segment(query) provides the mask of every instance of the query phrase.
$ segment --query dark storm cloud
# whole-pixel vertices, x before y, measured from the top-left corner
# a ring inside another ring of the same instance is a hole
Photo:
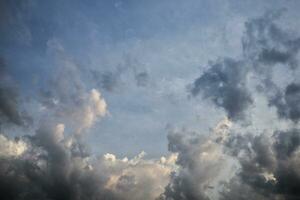
[[[252,99],[250,94],[246,86],[246,75],[248,70],[243,62],[227,58],[222,61],[217,62],[211,65],[209,69],[202,74],[193,84],[191,89],[191,93],[196,97],[200,92],[204,98],[210,99],[218,106],[224,108],[230,118],[235,120],[244,117],[244,111],[252,104]]]
[[[248,195],[249,199],[285,199],[287,200],[299,198],[299,189],[300,179],[298,167],[299,167],[299,160],[300,131],[297,129],[293,129],[286,131],[276,131],[273,136],[267,136],[263,134],[257,136],[235,137],[231,137],[226,145],[232,150],[239,153],[235,155],[241,165],[241,170],[231,182],[225,185],[225,192],[223,192],[221,199],[246,199]],[[242,141],[245,145],[236,145]],[[237,155],[242,153],[242,156]]]
[[[275,106],[277,108],[277,112],[280,118],[290,119],[295,122],[298,122],[300,118],[300,105],[299,107],[300,99],[300,85],[295,83],[292,83],[287,86],[283,92],[279,91],[276,93],[278,94],[270,98],[270,104],[271,106]]]
[[[275,199],[273,198],[265,197],[265,196],[256,192],[255,189],[250,186],[246,184],[241,184],[240,179],[235,177],[228,183],[224,183],[224,187],[226,188],[226,191],[221,191],[220,194],[220,200],[264,200]]]

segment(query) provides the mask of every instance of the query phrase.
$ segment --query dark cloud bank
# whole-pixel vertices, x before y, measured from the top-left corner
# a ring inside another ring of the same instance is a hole
[[[280,12],[271,12],[259,18],[248,21],[245,25],[245,34],[243,38],[243,55],[241,59],[225,58],[209,63],[209,68],[191,84],[189,93],[194,97],[199,96],[203,99],[207,99],[226,112],[228,118],[223,121],[208,135],[199,135],[198,133],[181,130],[172,130],[168,137],[170,152],[174,153],[172,157],[159,160],[144,160],[142,154],[132,159],[117,159],[113,154],[106,154],[102,159],[89,154],[88,148],[82,141],[82,134],[93,125],[97,118],[105,117],[106,111],[106,104],[97,90],[87,90],[79,77],[71,75],[66,82],[60,77],[55,78],[49,90],[45,92],[39,100],[45,108],[54,110],[45,120],[41,120],[33,134],[26,134],[19,138],[12,139],[0,134],[0,199],[4,200],[25,199],[53,200],[108,199],[201,200],[217,199],[228,200],[261,200],[270,199],[287,200],[300,199],[300,130],[296,128],[300,117],[300,83],[291,80],[283,89],[272,77],[272,71],[276,65],[287,71],[296,71],[298,67],[298,53],[300,45],[300,39],[289,34],[276,23],[281,14]],[[238,124],[245,120],[255,103],[254,98],[258,94],[263,94],[267,99],[270,109],[276,109],[279,120],[284,120],[291,125],[287,130],[270,130],[269,132],[243,133],[239,130],[231,129],[231,124]],[[22,127],[24,119],[19,107],[17,91],[4,71],[4,64],[2,60],[0,71],[0,125],[7,123]],[[108,90],[112,90],[121,72],[100,74],[102,87]],[[71,60],[63,57],[62,68],[64,73],[71,74],[78,69]],[[69,134],[64,133],[65,124],[58,121],[67,117],[76,123]],[[146,85],[147,73],[134,73],[138,84]],[[257,81],[254,88],[250,86],[249,74],[255,74]]]

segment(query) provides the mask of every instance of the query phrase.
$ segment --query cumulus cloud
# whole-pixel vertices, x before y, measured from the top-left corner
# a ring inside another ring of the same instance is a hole
[[[1,160],[0,169],[0,195],[1,199],[30,199],[34,198],[43,199],[117,199],[130,199],[136,200],[141,199],[152,200],[162,193],[169,180],[169,176],[175,165],[176,156],[164,157],[158,160],[148,160],[142,157],[146,154],[142,153],[132,159],[124,158],[119,160],[114,154],[105,154],[103,157],[97,158],[87,154],[79,154],[74,151],[80,144],[76,138],[64,138],[64,124],[51,125],[48,123],[43,125],[37,130],[35,135],[19,141],[11,141],[3,136],[0,137],[0,156]]]
[[[104,185],[106,177],[95,170],[91,170],[87,156],[79,156],[71,151],[76,144],[74,139],[72,145],[68,147],[62,137],[63,131],[63,125],[52,126],[48,124],[44,124],[36,131],[36,135],[29,137],[28,143],[29,147],[25,153],[17,159],[11,158],[2,158],[1,167],[1,199],[30,199],[34,198],[45,199],[97,199],[99,195],[106,199],[111,199],[105,196],[110,194],[105,192]]]
[[[160,199],[172,200],[187,199],[185,200],[194,199],[207,199],[216,198],[215,193],[214,192],[219,185],[221,181],[230,177],[230,169],[232,165],[229,158],[223,153],[222,145],[219,144],[226,136],[231,123],[226,119],[220,123],[210,136],[204,136],[201,134],[193,132],[179,131],[172,132],[168,135],[169,143],[169,151],[179,154],[176,163],[179,167],[178,171],[172,174],[170,182],[166,188],[165,192],[160,197]]]
[[[283,12],[281,12],[271,12],[246,22],[244,35],[242,39],[242,52],[240,58],[225,58],[209,62],[206,70],[192,82],[189,92],[194,97],[199,96],[210,101],[226,112],[227,117],[206,134],[188,129],[176,129],[169,131],[168,138],[170,155],[156,159],[148,159],[143,152],[132,158],[119,158],[111,152],[102,156],[91,154],[82,134],[87,132],[98,120],[108,114],[107,104],[98,89],[86,84],[84,75],[90,76],[91,71],[99,87],[112,92],[120,83],[123,74],[129,72],[138,88],[147,86],[149,79],[149,72],[138,67],[139,63],[130,58],[114,71],[94,73],[92,69],[87,73],[74,57],[70,56],[58,38],[49,39],[46,45],[47,56],[50,58],[54,73],[41,87],[37,105],[41,106],[41,118],[36,119],[36,125],[31,132],[15,139],[0,133],[0,199],[7,200],[31,199],[52,200],[103,200],[209,200],[213,199],[230,200],[240,199],[266,200],[270,199],[283,200],[300,199],[300,172],[299,168],[300,156],[300,131],[297,123],[300,118],[300,87],[297,79],[299,43],[300,38],[281,28],[278,22]],[[7,73],[3,63],[0,65],[0,125],[7,124],[24,125],[25,118],[19,107],[18,95],[14,82]],[[272,126],[267,130],[248,131],[246,124],[241,124],[251,113],[253,107],[257,106],[256,97],[259,93],[269,102],[270,109],[275,108],[279,118],[274,120],[287,119],[288,128],[274,130]],[[294,74],[294,79],[286,80],[286,84],[280,84],[273,74],[278,67],[284,72]]]
[[[108,112],[106,102],[102,97],[100,92],[95,88],[88,90],[81,74],[82,70],[81,68],[67,52],[59,40],[54,38],[47,42],[47,50],[49,55],[55,62],[55,72],[48,82],[49,87],[43,88],[40,89],[40,96],[39,100],[42,104],[42,108],[49,112],[53,113],[56,117],[65,123],[71,124],[74,131],[78,134],[82,133],[93,125],[98,118],[105,116]]]
[[[230,129],[229,133],[213,139],[195,134],[179,134],[169,135],[169,147],[170,151],[178,152],[178,158],[177,163],[180,167],[179,172],[174,174],[161,199],[263,199],[299,199],[298,169],[299,131],[294,124],[284,130],[273,130],[271,126],[268,130],[254,130],[258,132],[248,132],[244,124],[238,129]],[[242,40],[243,46],[242,59],[231,59],[227,58],[209,63],[208,69],[198,78],[194,81],[190,88],[190,92],[194,97],[200,94],[202,98],[211,100],[215,105],[224,109],[229,119],[237,123],[244,120],[244,116],[252,110],[250,105],[257,106],[253,97],[259,93],[269,101],[270,109],[275,106],[279,119],[284,118],[297,123],[299,119],[299,85],[296,78],[289,80],[286,85],[281,85],[282,82],[274,77],[274,70],[278,68],[287,73],[291,72],[296,77],[298,65],[298,37],[282,29],[276,21],[281,17],[282,12],[269,12],[261,17],[248,21],[245,25],[245,33]],[[227,161],[232,172],[231,177],[221,178]],[[205,155],[209,155],[207,160],[203,159]],[[250,76],[255,77],[255,81],[251,80]],[[218,126],[215,131],[219,130]]]
[[[144,199],[153,200],[161,194],[169,181],[170,173],[175,170],[176,155],[172,154],[168,157],[162,157],[158,159],[144,159],[144,152],[131,159],[126,158],[120,159],[112,154],[106,154],[101,158],[90,153],[80,134],[88,131],[98,119],[104,117],[108,112],[106,102],[97,89],[86,90],[83,82],[76,72],[78,68],[66,55],[65,50],[57,40],[49,42],[50,49],[54,51],[55,58],[59,57],[59,64],[64,72],[70,72],[67,82],[63,77],[58,77],[48,89],[49,95],[42,95],[41,100],[45,110],[49,112],[46,116],[38,122],[38,126],[34,134],[24,134],[21,138],[12,139],[0,134],[0,157],[1,161],[0,168],[0,198],[5,200],[12,199],[30,199],[34,198],[43,199],[104,199],[111,200],[126,199],[135,200]],[[19,112],[15,104],[11,107]],[[65,133],[66,128],[69,128],[70,133]]]
[[[96,89],[92,89],[86,98],[85,102],[81,107],[77,108],[76,109],[72,114],[76,120],[78,124],[77,133],[81,133],[84,129],[87,129],[91,127],[98,117],[103,117],[106,113],[107,115],[107,106],[105,101],[101,96],[100,92]]]
[[[126,158],[120,159],[116,158],[113,154],[108,154],[104,155],[104,164],[107,170],[110,175],[109,179],[105,186],[108,190],[109,189],[119,196],[120,196],[120,199],[132,199],[136,200],[141,199],[154,199],[160,195],[164,190],[169,181],[170,174],[175,168],[176,155],[174,153],[168,157],[163,157],[158,160],[154,160],[144,159],[144,154],[143,152],[131,160]]]
[[[292,129],[285,131],[277,131],[272,135],[268,135],[263,133],[256,136],[250,135],[242,136],[240,135],[232,136],[227,142],[231,155],[237,158],[241,167],[236,176],[230,183],[226,184],[222,199],[297,199],[299,196],[298,189],[299,181],[298,177],[299,153],[298,154],[299,140],[299,129]]]
[[[218,124],[211,135],[207,137],[194,133],[180,132],[169,134],[169,150],[178,153],[177,165],[179,167],[177,171],[172,174],[170,182],[159,199],[166,199],[170,200],[183,199],[220,199],[224,200],[235,199],[259,199],[263,200],[272,199],[297,199],[299,196],[298,190],[299,180],[299,141],[300,134],[299,129],[291,129],[283,131],[275,131],[270,134],[265,132],[259,133],[250,133],[242,134],[230,128],[231,122],[226,119]]]

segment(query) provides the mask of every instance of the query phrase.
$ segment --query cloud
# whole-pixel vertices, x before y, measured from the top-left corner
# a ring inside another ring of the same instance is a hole
[[[171,171],[173,171],[175,166],[176,155],[172,155],[167,158],[163,157],[159,160],[149,160],[143,158],[144,154],[142,153],[134,158],[129,160],[126,158],[121,159],[117,159],[113,154],[108,154],[104,155],[104,162],[107,169],[109,171],[110,177],[105,187],[111,190],[121,198],[119,199],[131,199],[135,200],[142,199],[154,199],[160,195],[164,191],[164,187],[168,184]]]
[[[72,114],[75,120],[78,128],[77,129],[77,133],[80,133],[86,129],[90,128],[99,117],[102,117],[106,115],[108,111],[107,110],[107,105],[105,101],[101,96],[100,92],[96,89],[92,89],[85,99],[85,101],[81,107],[76,108],[76,109]]]
[[[290,67],[293,68],[297,67],[298,62],[297,60],[297,56],[299,49],[300,42],[299,37],[295,36],[291,33],[281,28],[277,22],[280,18],[285,12],[285,9],[275,11],[271,12],[266,12],[263,16],[253,19],[249,21],[245,24],[246,30],[245,34],[242,41],[244,54],[248,57],[255,60],[258,65],[258,69],[264,67],[261,65],[266,65],[273,68],[275,64],[285,64]]]
[[[297,199],[299,195],[298,189],[299,181],[298,167],[299,165],[299,139],[300,133],[298,129],[292,129],[285,131],[276,131],[273,135],[269,136],[263,133],[256,136],[249,135],[247,136],[232,136],[227,143],[231,149],[234,149],[234,155],[238,160],[241,166],[241,168],[234,179],[226,186],[228,192],[223,194],[223,199],[242,199],[247,197],[250,199]]]
[[[169,199],[173,200],[180,199],[220,199],[224,200],[235,199],[259,199],[263,200],[272,199],[297,199],[299,195],[298,190],[299,180],[299,157],[300,133],[299,129],[292,129],[284,131],[276,131],[269,134],[264,132],[256,134],[252,133],[242,134],[238,132],[234,132],[230,127],[230,123],[226,119],[217,126],[212,135],[208,136],[199,135],[196,133],[172,133],[169,137],[169,147],[170,151],[178,153],[177,164],[179,168],[172,174],[170,182],[159,199]]]
[[[15,82],[12,78],[8,73],[7,71],[7,67],[4,60],[0,58],[0,126],[1,126],[8,123],[23,126],[30,123],[30,117],[24,112],[26,111],[20,111],[21,109],[19,105],[20,101],[17,87]]]
[[[92,75],[95,80],[97,84],[98,85],[102,88],[108,91],[113,91],[118,86],[120,77],[120,72],[114,72],[116,73],[109,71],[110,72],[105,72],[101,73],[97,71],[93,71],[92,74]]]
[[[207,98],[212,100],[217,106],[224,108],[227,113],[229,118],[236,119],[240,119],[244,117],[244,112],[252,103],[252,98],[246,86],[246,77],[248,70],[243,62],[227,58],[221,61],[211,64],[210,68],[192,83],[191,94],[196,97],[200,92],[202,94],[203,98]]]
[[[16,138],[15,140],[11,140],[6,137],[5,136],[0,134],[0,157],[5,157],[3,158],[10,157],[17,157],[23,154],[27,149],[28,148],[26,143],[21,140],[20,140]]]
[[[29,137],[28,146],[28,150],[16,159],[12,158],[2,158],[1,167],[1,177],[0,190],[1,199],[30,199],[34,198],[43,199],[96,199],[100,196],[106,199],[110,199],[110,194],[104,190],[104,184],[107,177],[95,170],[91,170],[87,156],[79,156],[71,152],[72,147],[77,144],[75,139],[70,147],[65,144],[66,140],[62,140],[63,125],[52,126],[48,124],[44,124],[36,131],[36,135]]]
[[[164,188],[168,182],[170,174],[174,167],[176,156],[172,155],[167,158],[163,157],[158,160],[143,160],[144,152],[132,159],[124,158],[119,160],[114,154],[106,154],[102,157],[96,158],[86,154],[78,154],[73,150],[80,144],[76,137],[64,137],[64,124],[53,124],[45,123],[39,128],[34,136],[29,136],[17,142],[11,141],[3,136],[0,137],[0,157],[1,161],[0,168],[0,195],[1,199],[30,199],[34,198],[43,199],[94,199],[137,200],[142,198],[148,200],[154,199],[163,192]]]
[[[260,92],[265,92],[271,106],[275,106],[278,110],[279,116],[288,118],[297,122],[297,109],[293,106],[293,114],[290,113],[288,103],[292,104],[293,94],[284,94],[274,79],[274,69],[279,65],[283,71],[292,71],[297,69],[298,65],[298,53],[300,45],[298,37],[286,31],[280,27],[276,21],[281,17],[285,9],[276,11],[268,12],[260,17],[249,20],[245,24],[245,32],[242,38],[242,55],[240,59],[226,58],[217,60],[208,64],[208,69],[191,84],[190,88],[190,92],[194,97],[200,95],[202,98],[211,100],[217,106],[223,108],[226,112],[228,117],[234,120],[245,118],[245,113],[253,104],[252,86],[256,84],[256,90]],[[294,83],[290,83],[291,85],[286,87],[286,91],[289,92]],[[256,76],[255,83],[249,77]],[[282,102],[283,101],[289,101],[289,103]]]
[[[284,130],[273,130],[271,126],[265,131],[260,131],[254,128],[257,132],[248,132],[244,124],[238,129],[231,129],[229,133],[216,138],[209,136],[199,136],[189,133],[169,135],[169,150],[178,153],[178,159],[177,163],[180,167],[179,172],[174,174],[162,197],[162,199],[257,199],[297,199],[299,195],[299,177],[297,168],[299,167],[299,129],[294,128],[295,124]],[[283,13],[279,12],[269,12],[261,17],[248,21],[245,25],[245,33],[242,40],[243,46],[242,58],[236,59],[228,58],[220,59],[215,62],[210,62],[207,69],[190,86],[189,91],[194,97],[199,95],[204,99],[209,99],[217,106],[225,110],[229,119],[237,123],[244,122],[244,116],[252,111],[251,106],[257,106],[255,97],[259,93],[265,97],[269,103],[270,107],[274,106],[277,110],[279,118],[289,119],[294,122],[298,122],[299,118],[298,104],[299,100],[299,85],[295,78],[282,85],[274,76],[274,70],[279,67],[285,73],[292,72],[296,78],[296,72],[298,65],[297,59],[299,46],[297,37],[282,29],[276,22]],[[221,179],[226,161],[234,165],[228,165],[233,171],[232,176]],[[203,155],[208,155],[209,160],[203,160]],[[258,86],[262,86],[265,90],[258,90]]]
[[[104,117],[108,112],[106,102],[97,89],[86,90],[85,85],[77,73],[78,67],[66,54],[64,49],[58,41],[54,40],[48,43],[50,53],[55,53],[54,57],[58,59],[58,64],[65,76],[68,72],[69,77],[66,81],[61,74],[53,79],[53,84],[48,89],[48,95],[41,95],[41,102],[45,107],[43,112],[48,111],[46,117],[40,119],[38,127],[33,135],[25,134],[20,138],[10,139],[0,134],[0,199],[30,199],[34,198],[43,199],[91,199],[124,200],[154,199],[160,195],[169,181],[171,171],[175,169],[176,156],[164,157],[157,159],[144,159],[145,152],[131,159],[126,158],[118,159],[114,154],[105,154],[102,158],[91,155],[87,146],[80,135],[90,129],[98,119]],[[65,130],[70,131],[65,134]]]
[[[113,91],[122,84],[124,74],[129,73],[130,80],[138,87],[145,87],[149,85],[150,73],[141,67],[139,62],[129,56],[114,70],[102,71],[86,70],[65,48],[62,41],[56,38],[49,39],[46,45],[47,54],[52,70],[51,77],[42,84],[37,102],[41,112],[32,131],[24,133],[22,137],[13,138],[0,134],[0,199],[82,200],[92,199],[123,200],[201,200],[220,199],[225,200],[246,199],[261,200],[274,199],[287,200],[299,198],[300,172],[299,167],[300,149],[300,131],[297,123],[300,117],[299,98],[300,85],[297,81],[299,38],[288,31],[284,31],[278,23],[281,16],[281,12],[269,12],[261,17],[250,20],[245,24],[245,31],[242,41],[243,50],[240,57],[219,59],[208,63],[208,68],[192,82],[189,92],[194,97],[199,96],[212,102],[216,107],[224,109],[228,116],[207,134],[189,129],[173,129],[168,135],[168,148],[171,155],[155,159],[148,159],[143,152],[132,158],[119,158],[111,152],[100,156],[91,153],[82,135],[90,130],[97,121],[108,114],[107,103],[97,88],[87,83],[85,79],[92,74],[98,87],[107,91]],[[0,125],[9,124],[24,125],[26,118],[19,107],[19,96],[14,82],[1,64],[0,83]],[[274,123],[281,122],[280,119],[288,119],[287,126],[274,131],[271,126],[265,131],[254,127],[252,132],[242,122],[252,114],[253,108],[259,109],[256,96],[261,95],[269,101],[270,109],[275,108],[279,117]],[[278,83],[273,73],[278,67],[284,72],[295,73],[294,79],[286,80],[286,85]],[[180,78],[179,88],[172,80],[166,90],[172,89],[171,93],[178,94],[178,88],[183,89],[186,81]],[[183,101],[182,97],[176,97],[176,102]],[[26,38],[30,39],[29,31]],[[161,91],[165,95],[169,92]],[[124,100],[125,107],[129,107]],[[154,90],[150,90],[150,96]],[[104,137],[103,143],[107,142]]]
[[[149,73],[146,69],[145,71],[143,64],[136,59],[131,57],[133,56],[129,55],[124,55],[121,59],[112,70],[110,67],[110,69],[105,71],[95,70],[90,70],[91,76],[92,78],[96,83],[98,87],[107,91],[111,92],[115,91],[127,82],[132,80],[134,84],[139,87],[146,87],[149,81]],[[126,75],[131,78],[129,80],[125,80],[126,76]]]
[[[63,122],[73,126],[72,127],[77,134],[83,133],[95,123],[97,119],[103,117],[108,113],[107,109],[107,105],[100,92],[94,88],[88,90],[83,77],[81,66],[77,64],[71,56],[70,57],[59,40],[54,38],[47,42],[47,50],[50,57],[55,60],[55,70],[48,82],[49,86],[40,89],[40,93],[39,100],[46,111],[50,112]]]
[[[276,106],[279,117],[287,119],[291,119],[292,121],[297,122],[300,118],[300,109],[299,105],[300,97],[300,85],[295,83],[291,83],[286,87],[284,92],[278,92],[276,96],[273,97],[270,101],[270,105],[272,106]]]
[[[222,147],[219,143],[227,134],[229,126],[230,126],[227,119],[221,122],[210,136],[206,136],[192,132],[182,131],[184,132],[172,132],[168,135],[169,145],[169,150],[174,153],[178,153],[178,157],[176,163],[179,167],[178,171],[172,174],[170,182],[166,188],[165,192],[160,197],[160,199],[172,200],[187,199],[185,200],[194,199],[207,199],[216,198],[213,193],[223,179],[227,179],[230,177],[230,169],[231,165],[230,160],[223,152]],[[226,173],[226,178],[224,176]]]

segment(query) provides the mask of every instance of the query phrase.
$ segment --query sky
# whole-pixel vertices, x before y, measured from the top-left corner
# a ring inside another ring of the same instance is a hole
[[[52,200],[138,200],[142,199],[149,200],[292,200],[300,198],[300,126],[300,78],[299,60],[300,42],[299,1],[295,0],[142,0],[55,0],[49,1],[27,0],[0,0],[0,199],[7,200],[33,199]]]

